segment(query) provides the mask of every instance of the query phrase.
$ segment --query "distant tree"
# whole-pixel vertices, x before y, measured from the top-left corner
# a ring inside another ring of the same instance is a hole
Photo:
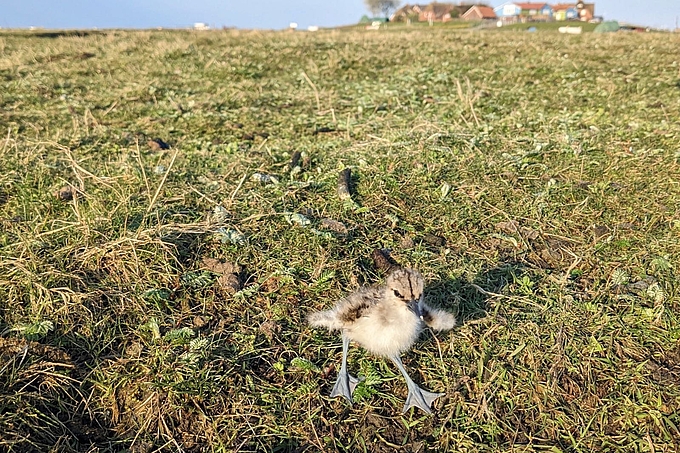
[[[399,7],[400,0],[364,0],[366,6],[369,11],[375,16],[381,13],[385,17],[389,17],[390,12],[397,9],[398,5]]]

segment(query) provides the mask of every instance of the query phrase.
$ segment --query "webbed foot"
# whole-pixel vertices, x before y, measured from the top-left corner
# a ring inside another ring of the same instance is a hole
[[[417,386],[413,387],[415,388],[410,389],[402,412],[405,413],[412,407],[417,407],[429,414],[432,414],[431,405],[436,399],[445,395],[445,393],[435,393],[424,390]]]
[[[352,394],[360,380],[346,372],[344,373],[341,372],[338,376],[336,382],[332,391],[330,395],[331,397],[342,396],[346,398],[350,405],[351,405],[353,401]]]

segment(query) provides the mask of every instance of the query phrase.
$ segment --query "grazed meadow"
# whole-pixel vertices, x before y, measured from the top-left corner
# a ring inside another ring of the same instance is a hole
[[[1,32],[0,47],[0,450],[23,451],[433,451],[670,452],[679,450],[680,368],[677,268],[680,255],[680,55],[679,34],[624,34],[565,36],[550,32],[435,29],[341,30],[310,33],[222,31]],[[441,335],[427,332],[403,360],[414,380],[429,390],[446,392],[432,416],[416,411],[400,414],[407,388],[392,363],[352,348],[350,370],[366,378],[356,391],[354,406],[329,396],[341,354],[339,336],[311,330],[304,320],[308,312],[326,307],[360,284],[379,282],[385,275],[370,257],[380,247],[425,274],[427,300],[456,313],[461,326]],[[338,174],[351,168],[351,200],[341,200],[337,192]]]

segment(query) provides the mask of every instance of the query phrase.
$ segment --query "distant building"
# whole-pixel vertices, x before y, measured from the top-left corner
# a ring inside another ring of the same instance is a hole
[[[460,18],[473,7],[486,8],[491,9],[487,5],[481,4],[462,4],[433,2],[429,4],[407,4],[395,11],[390,18],[390,21],[397,22],[446,22]],[[485,9],[483,15],[488,16],[489,12]]]
[[[519,22],[546,21],[558,21],[573,20],[590,21],[594,19],[595,9],[594,3],[585,3],[580,1],[575,3],[560,3],[553,5],[541,2],[528,3],[520,2],[507,2],[495,8],[494,11],[503,24]]]
[[[419,15],[418,20],[422,22],[447,22],[457,16],[457,9],[455,4],[447,3],[441,3],[433,2],[426,6]]]
[[[520,17],[522,21],[548,21],[552,19],[552,8],[549,4],[545,3],[517,3],[515,4],[521,8]]]
[[[425,5],[413,5],[407,4],[402,7],[396,10],[390,17],[390,22],[401,22],[418,21],[419,15],[425,7]]]
[[[494,11],[491,7],[479,5],[473,5],[466,11],[461,15],[461,19],[470,21],[489,20],[496,20],[497,17]]]
[[[447,22],[459,18],[465,20],[498,20],[501,25],[519,22],[558,21],[573,20],[590,21],[595,18],[595,3],[585,3],[581,1],[574,3],[559,3],[554,5],[544,2],[514,2],[510,1],[493,8],[483,4],[458,4],[433,2],[429,4],[407,4],[395,11],[390,18],[390,21],[399,22]]]
[[[578,3],[564,3],[552,5],[553,15],[553,19],[557,21],[573,20],[590,21],[595,18],[595,7],[594,3],[576,2]]]
[[[556,4],[552,5],[553,13],[553,17],[555,21],[575,20],[579,20],[578,11],[575,4]]]
[[[209,25],[206,24],[201,22],[196,22],[198,23],[194,23],[193,28],[194,30],[198,30],[202,31],[211,29],[210,28]]]
[[[507,2],[503,4],[494,8],[494,12],[499,19],[504,23],[517,21],[523,9],[515,3]]]

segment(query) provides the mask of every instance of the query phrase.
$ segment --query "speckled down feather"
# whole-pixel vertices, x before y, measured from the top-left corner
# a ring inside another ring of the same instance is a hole
[[[436,330],[447,330],[453,328],[456,323],[455,317],[448,312],[430,307],[423,300],[423,279],[420,273],[412,269],[397,269],[389,275],[384,285],[378,286],[363,287],[339,300],[332,309],[310,314],[308,320],[311,326],[326,328],[331,331],[340,330],[351,339],[373,353],[389,357],[409,349],[417,339],[420,332],[427,325]]]

